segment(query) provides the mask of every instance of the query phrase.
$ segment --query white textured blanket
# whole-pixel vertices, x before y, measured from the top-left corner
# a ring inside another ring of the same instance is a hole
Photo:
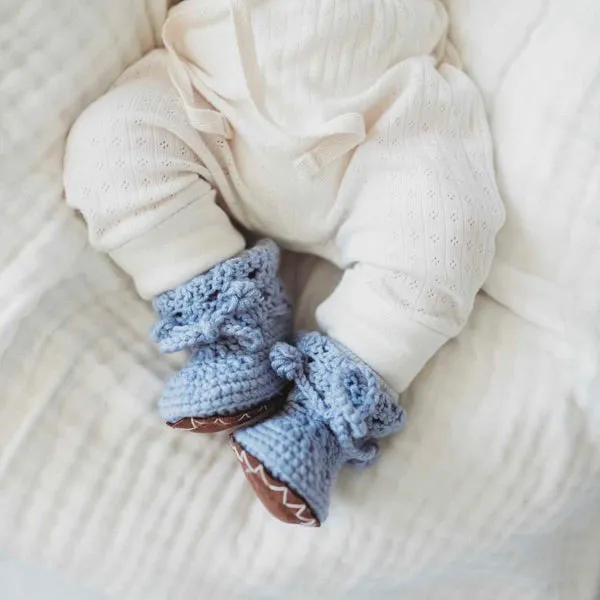
[[[344,473],[337,488],[332,516],[323,530],[295,529],[275,522],[254,499],[224,438],[183,435],[161,426],[153,404],[175,362],[159,357],[147,337],[153,314],[111,262],[87,249],[83,225],[62,205],[61,162],[66,132],[83,107],[102,93],[124,68],[156,44],[167,0],[5,1],[0,2],[0,547],[15,557],[54,568],[84,586],[120,600],[315,598],[420,600],[483,599],[596,600],[600,591],[600,49],[600,4],[595,0],[450,0],[454,39],[470,73],[483,89],[495,137],[499,182],[509,211],[493,271],[466,330],[433,359],[403,400],[411,418],[405,433],[389,441],[377,467],[361,474]],[[299,318],[303,323],[338,274],[323,263],[305,259],[297,277]]]

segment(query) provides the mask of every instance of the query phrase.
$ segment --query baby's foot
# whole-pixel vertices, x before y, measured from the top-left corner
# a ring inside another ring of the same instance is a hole
[[[269,353],[274,344],[289,337],[291,330],[291,308],[278,275],[279,251],[274,242],[263,240],[242,254],[216,266],[206,273],[156,298],[154,306],[160,317],[152,335],[162,352],[174,352],[187,348],[192,352],[189,361],[167,384],[159,403],[160,413],[171,427],[202,433],[229,430],[265,418],[280,408],[286,383],[270,366]]]
[[[394,403],[395,395],[371,369],[327,337],[316,333],[309,333],[300,337],[296,347],[284,343],[276,344],[271,353],[272,366],[281,376],[296,383],[282,412],[263,422],[232,433],[232,445],[255,492],[266,507],[275,517],[285,522],[318,527],[328,516],[331,490],[337,474],[344,463],[349,462],[358,465],[369,465],[376,457],[378,448],[375,438],[386,436],[400,429],[404,421],[404,412]]]

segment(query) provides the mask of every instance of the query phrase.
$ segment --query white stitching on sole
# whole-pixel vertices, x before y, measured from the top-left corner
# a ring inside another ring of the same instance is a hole
[[[246,412],[238,416],[235,420],[225,421],[222,417],[218,417],[210,421],[197,421],[195,417],[184,417],[171,424],[173,426],[177,426],[177,424],[182,422],[189,418],[191,422],[191,427],[176,427],[183,431],[194,431],[209,427],[217,423],[229,427],[231,427],[246,420],[257,418],[262,413],[268,410],[267,405],[263,405],[258,412],[252,415]]]
[[[310,511],[306,503],[300,504],[293,503],[288,500],[288,495],[291,491],[285,486],[277,486],[270,484],[266,477],[264,466],[260,463],[255,469],[249,462],[246,450],[244,450],[240,453],[235,445],[233,447],[238,459],[242,465],[246,474],[259,475],[266,486],[271,490],[282,494],[282,504],[292,510],[296,510],[295,515],[301,522],[298,524],[308,527],[316,527],[316,519],[303,516],[303,511]]]

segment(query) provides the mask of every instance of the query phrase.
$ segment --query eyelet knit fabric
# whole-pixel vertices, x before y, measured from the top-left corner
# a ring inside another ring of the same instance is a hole
[[[358,466],[370,466],[378,454],[376,439],[398,431],[404,423],[404,412],[394,401],[394,394],[378,376],[365,364],[351,355],[328,337],[317,333],[302,334],[294,347],[285,343],[276,344],[271,352],[271,362],[275,370],[281,377],[294,382],[295,386],[282,413],[266,421],[233,433],[234,440],[260,461],[271,475],[287,485],[307,502],[321,524],[328,517],[331,490],[337,474],[343,464],[348,463]]]
[[[191,349],[191,356],[187,364],[167,384],[159,404],[162,417],[169,422],[182,418],[232,414],[259,405],[276,395],[282,388],[284,382],[270,366],[269,351],[276,342],[287,339],[291,330],[291,307],[278,276],[279,250],[273,241],[263,240],[237,257],[219,264],[206,273],[157,297],[153,304],[160,317],[151,335],[163,353],[175,352],[187,348]]]
[[[65,161],[66,200],[86,218],[91,245],[109,254],[134,280],[140,295],[150,298],[175,287],[241,251],[240,238],[227,215],[248,230],[275,239],[284,249],[321,256],[346,271],[342,282],[318,309],[318,328],[360,356],[398,392],[405,390],[431,357],[464,327],[476,294],[487,277],[495,249],[494,240],[505,216],[495,179],[492,148],[484,105],[475,84],[460,69],[446,40],[447,16],[442,2],[419,0],[324,0],[284,1],[188,0],[173,7],[163,30],[164,47],[133,65],[108,93],[85,110],[71,131]]]

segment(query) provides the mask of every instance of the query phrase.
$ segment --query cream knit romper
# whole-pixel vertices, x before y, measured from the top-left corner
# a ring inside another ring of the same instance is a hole
[[[108,253],[133,278],[140,294],[148,299],[176,286],[240,252],[246,245],[239,228],[272,238],[286,248],[323,257],[345,270],[340,284],[316,312],[320,328],[365,361],[400,393],[442,344],[461,330],[472,308],[475,295],[487,276],[504,213],[495,182],[490,137],[481,97],[470,79],[461,71],[446,39],[447,14],[436,0],[187,0],[172,9],[163,31],[164,49],[156,50],[128,70],[106,95],[85,110],[70,134],[65,164],[66,200],[84,215],[93,247]]]

